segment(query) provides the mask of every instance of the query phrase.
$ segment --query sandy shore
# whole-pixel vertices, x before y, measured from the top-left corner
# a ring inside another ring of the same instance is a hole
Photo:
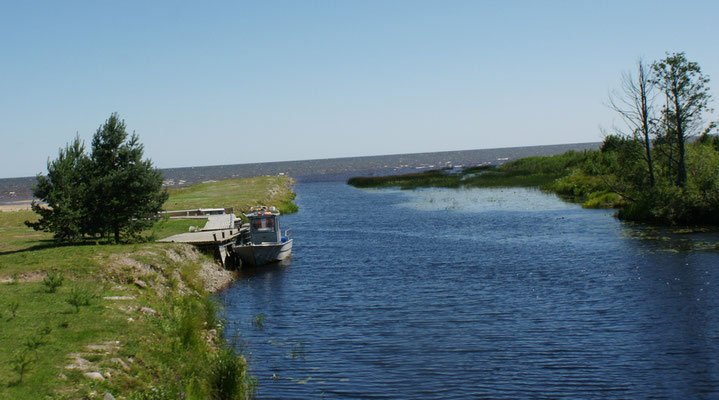
[[[0,204],[0,212],[8,212],[17,211],[30,210],[31,208],[30,204],[28,203],[24,203],[22,204]]]

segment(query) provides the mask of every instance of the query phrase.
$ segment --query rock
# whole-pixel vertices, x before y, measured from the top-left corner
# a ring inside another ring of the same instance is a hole
[[[114,396],[110,393],[108,392],[107,391],[103,397],[103,400],[116,400]]]
[[[207,333],[207,342],[211,344],[212,343],[216,340],[217,336],[217,330],[215,329],[209,329]]]
[[[101,373],[97,372],[87,372],[83,373],[83,375],[88,378],[94,380],[103,381],[106,379],[105,378]]]
[[[112,361],[120,365],[120,366],[125,372],[129,372],[130,370],[130,368],[122,359],[118,358],[114,358],[110,360]]]
[[[106,372],[102,375],[107,379],[111,379],[111,375],[110,372]]]
[[[136,286],[137,286],[142,289],[147,289],[148,285],[144,281],[137,279],[133,282]]]
[[[158,312],[155,310],[149,307],[141,307],[140,310],[140,312],[144,313],[144,314],[156,316],[158,315]]]

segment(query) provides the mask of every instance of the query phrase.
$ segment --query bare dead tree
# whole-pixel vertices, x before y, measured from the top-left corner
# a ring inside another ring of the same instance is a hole
[[[653,106],[656,95],[655,86],[651,76],[651,71],[640,58],[637,62],[637,71],[636,76],[627,72],[623,72],[620,89],[611,93],[609,97],[609,107],[620,115],[626,127],[625,129],[617,129],[618,133],[622,136],[642,141],[644,150],[643,157],[647,166],[651,186],[655,186],[655,180],[651,149],[652,138],[655,134],[655,111]]]

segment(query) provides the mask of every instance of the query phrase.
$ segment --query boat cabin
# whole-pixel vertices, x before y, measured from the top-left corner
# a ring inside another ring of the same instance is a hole
[[[258,210],[251,208],[251,212],[245,215],[249,220],[251,241],[253,244],[270,243],[268,242],[278,243],[283,242],[283,239],[279,223],[279,217],[280,213],[273,207],[269,208],[263,207]]]

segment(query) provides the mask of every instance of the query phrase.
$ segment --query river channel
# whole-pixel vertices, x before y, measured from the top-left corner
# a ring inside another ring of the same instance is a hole
[[[225,308],[228,338],[235,334],[258,381],[258,399],[363,398],[436,399],[509,398],[716,398],[719,394],[719,261],[718,234],[676,234],[625,224],[606,210],[587,210],[538,191],[522,189],[422,190],[359,190],[338,182],[301,182],[295,187],[300,213],[283,217],[283,228],[290,228],[295,242],[291,261],[246,274],[219,297]]]

